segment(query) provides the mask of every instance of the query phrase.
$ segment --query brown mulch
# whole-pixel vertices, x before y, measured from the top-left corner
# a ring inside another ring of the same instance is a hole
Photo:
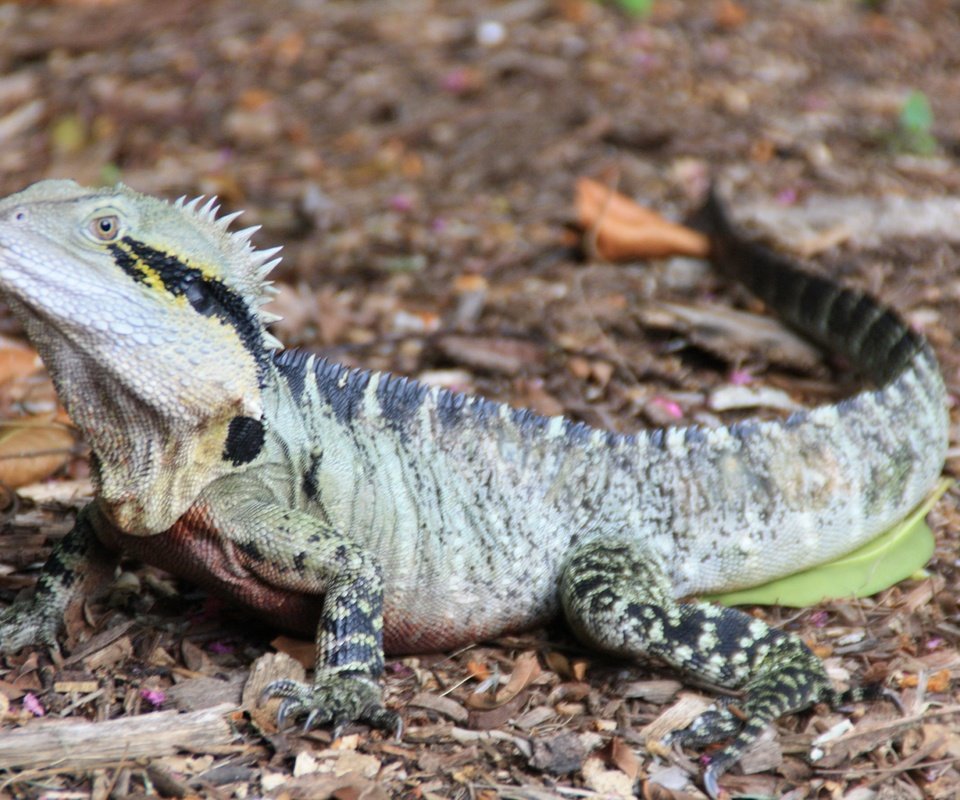
[[[751,410],[717,411],[716,392],[733,384],[762,388],[760,413],[777,414],[790,402],[830,402],[854,385],[844,370],[756,323],[759,306],[715,279],[698,260],[673,257],[611,265],[573,229],[575,181],[587,175],[678,221],[714,174],[743,218],[830,273],[880,295],[925,331],[937,349],[952,396],[960,386],[960,238],[946,202],[960,191],[960,16],[949,2],[654,1],[650,17],[633,20],[614,4],[584,0],[241,2],[237,0],[64,0],[0,5],[0,196],[45,176],[127,184],[163,196],[218,194],[227,210],[244,208],[262,246],[284,243],[275,334],[289,346],[305,346],[352,364],[391,370],[625,432],[653,425],[730,420]],[[690,712],[703,696],[653,669],[614,663],[582,650],[560,629],[535,632],[450,653],[389,661],[386,700],[403,714],[406,731],[400,742],[357,728],[333,743],[328,732],[277,734],[268,715],[243,711],[245,676],[294,670],[304,647],[278,639],[281,655],[258,661],[276,635],[157,571],[128,562],[108,603],[94,602],[69,630],[80,642],[58,659],[40,651],[9,656],[0,675],[0,796],[445,798],[698,797],[696,758],[648,746],[647,725]],[[841,682],[885,681],[903,708],[877,701],[842,714],[821,708],[784,718],[743,767],[722,782],[732,792],[765,797],[952,798],[960,793],[960,617],[958,613],[958,492],[953,488],[930,516],[939,545],[927,573],[871,598],[805,610],[757,609],[756,614],[801,633]],[[62,467],[56,480],[10,495],[0,545],[0,590],[5,601],[30,584],[52,541],[68,530],[71,510],[89,491],[85,453],[64,430],[48,388],[27,357],[0,341],[0,379],[9,360],[13,375],[0,385],[0,411],[43,420],[41,438],[22,420],[12,430]],[[921,155],[897,118],[912,89],[932,103],[931,151]],[[891,197],[915,204],[918,228],[898,227],[893,237],[867,213]],[[956,407],[947,474],[960,473]],[[817,206],[840,199],[844,213],[817,221]],[[205,708],[233,709],[224,732]],[[159,708],[186,712],[146,722],[139,718]],[[0,333],[22,336],[4,309]],[[756,336],[735,335],[755,323]]]

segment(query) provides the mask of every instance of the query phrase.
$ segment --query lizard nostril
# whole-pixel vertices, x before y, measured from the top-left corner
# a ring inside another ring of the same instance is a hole
[[[25,221],[27,216],[25,211],[20,211],[16,212],[15,216],[15,220],[19,222]]]

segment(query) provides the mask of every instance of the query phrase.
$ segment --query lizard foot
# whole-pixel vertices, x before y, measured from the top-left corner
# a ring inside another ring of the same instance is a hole
[[[730,737],[736,734],[741,729],[742,719],[729,706],[733,705],[732,698],[722,698],[715,702],[713,706],[707,709],[689,724],[686,728],[674,731],[664,737],[664,742],[669,745],[677,744],[693,749],[699,749],[705,746]]]
[[[0,653],[12,653],[31,645],[42,645],[54,648],[58,647],[56,635],[61,623],[61,618],[56,612],[56,607],[51,614],[51,609],[32,598],[18,600],[0,613]]]
[[[282,729],[286,719],[306,714],[304,731],[320,725],[333,726],[335,738],[344,726],[352,722],[362,722],[384,730],[393,731],[398,738],[402,731],[402,721],[399,715],[383,706],[380,686],[376,681],[362,676],[331,673],[320,673],[312,685],[289,679],[275,680],[265,688],[260,700],[275,697],[284,698],[278,711],[277,724]]]

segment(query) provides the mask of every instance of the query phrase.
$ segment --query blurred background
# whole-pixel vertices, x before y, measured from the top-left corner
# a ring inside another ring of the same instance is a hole
[[[576,179],[588,176],[677,221],[694,207],[712,178],[717,178],[738,219],[824,270],[882,296],[926,332],[938,350],[952,394],[960,384],[960,357],[954,344],[960,324],[960,169],[960,7],[951,0],[709,0],[446,0],[275,0],[255,3],[236,0],[61,0],[0,4],[0,194],[47,177],[69,177],[86,184],[124,183],[164,198],[218,194],[226,211],[246,209],[242,223],[263,225],[255,240],[262,247],[284,244],[275,333],[285,344],[310,348],[349,363],[394,371],[618,430],[784,413],[796,403],[831,401],[853,385],[844,368],[775,334],[702,310],[704,303],[732,304],[755,319],[761,308],[711,275],[704,261],[685,257],[605,262],[575,224]],[[947,671],[942,702],[957,702],[956,536],[957,496],[954,490],[933,515],[941,543],[936,576],[907,612],[893,599],[839,614],[838,630],[875,626],[857,658],[880,674]],[[577,761],[566,778],[502,745],[444,742],[412,751],[402,770],[393,770],[388,796],[482,796],[482,785],[562,782],[600,792]],[[33,355],[17,348],[18,326],[0,306],[0,360],[18,364],[0,385],[0,409],[8,416],[55,402],[39,385]],[[633,726],[655,707],[625,696],[613,670],[567,701],[565,725],[578,732],[623,713]],[[422,672],[424,662],[401,665],[391,691],[404,698],[435,679],[459,680],[479,657],[474,653]],[[906,775],[889,778],[910,797],[949,797],[958,784],[954,769]],[[865,769],[895,765],[924,742],[920,733],[913,750],[899,742],[880,757],[847,753]],[[0,562],[30,564],[46,540],[36,537],[0,553]],[[954,750],[930,749],[927,760],[960,758],[956,717],[941,733]],[[558,661],[542,693],[579,679]],[[489,662],[513,669],[510,647],[481,650]],[[624,753],[612,749],[603,768],[630,772]],[[33,432],[16,447],[56,448]],[[65,476],[84,480],[84,460],[69,463]],[[30,581],[7,573],[3,586],[11,591]],[[960,468],[955,434],[947,469]],[[834,775],[833,797],[852,784]],[[771,772],[760,790],[781,786]],[[804,630],[820,630],[811,615]]]

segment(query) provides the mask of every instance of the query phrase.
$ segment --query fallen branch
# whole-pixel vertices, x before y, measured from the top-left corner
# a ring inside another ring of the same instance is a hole
[[[36,722],[20,730],[4,731],[0,739],[0,770],[29,769],[86,770],[110,765],[123,761],[172,755],[183,750],[207,753],[230,752],[234,749],[235,734],[224,716],[239,709],[231,703],[188,713],[165,711],[101,722]]]

